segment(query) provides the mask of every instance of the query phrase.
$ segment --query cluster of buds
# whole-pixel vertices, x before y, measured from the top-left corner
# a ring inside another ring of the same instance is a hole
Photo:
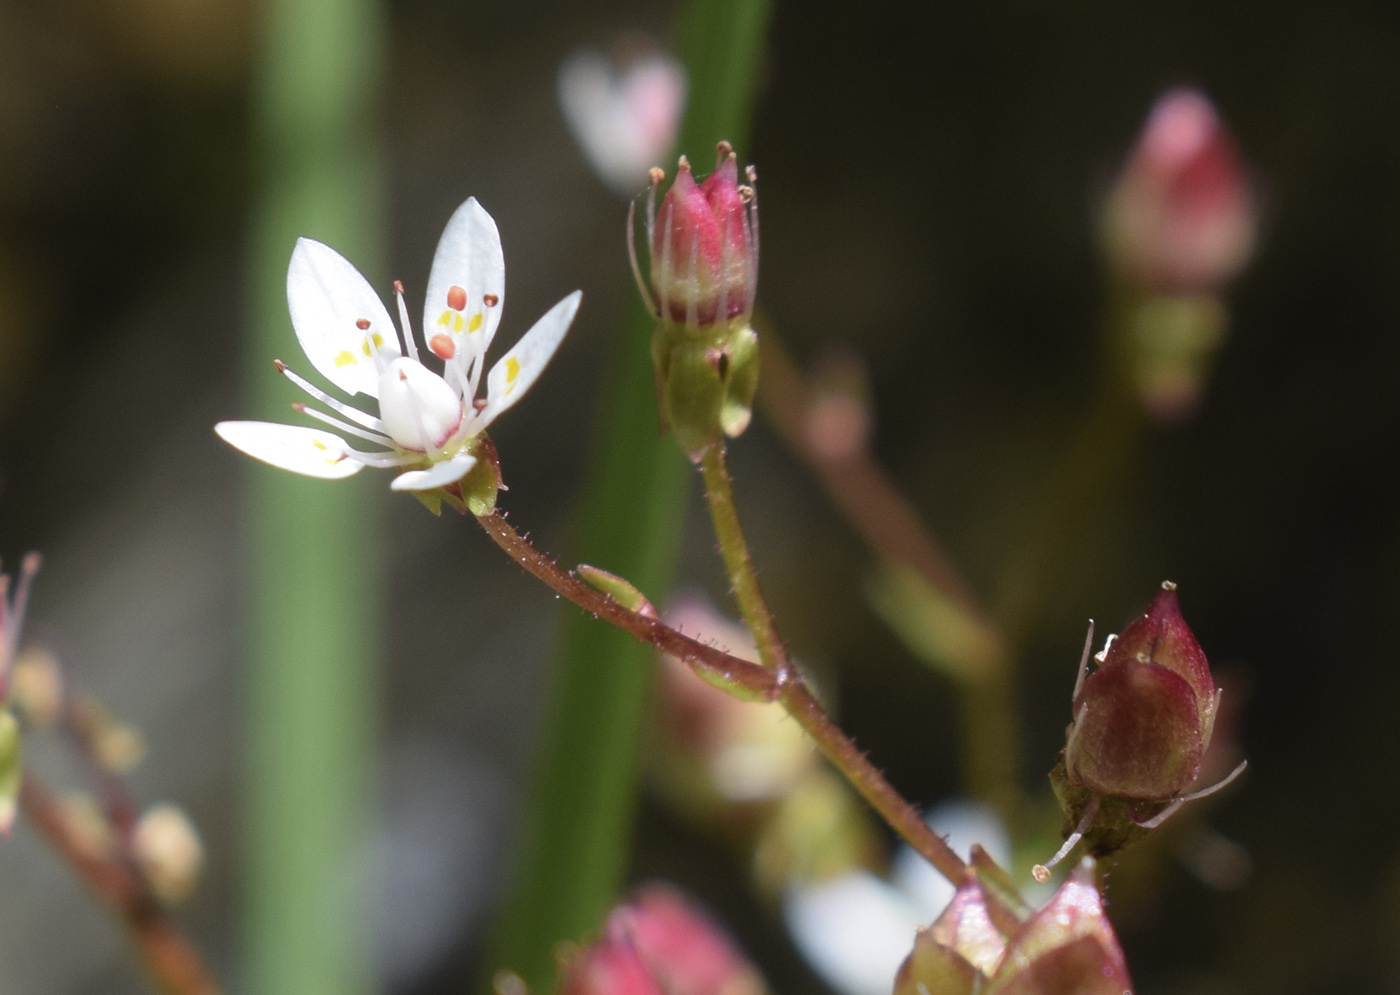
[[[917,935],[914,948],[896,975],[895,995],[1131,995],[1131,985],[1123,953],[1104,909],[1095,881],[1093,860],[1085,859],[1048,902],[1021,923],[1009,917],[972,873],[937,921]]]
[[[1146,614],[1135,620],[1094,658],[1099,665],[1091,675],[1087,670],[1092,627],[1086,644],[1073,697],[1073,718],[1059,762],[1050,776],[1065,819],[1066,844],[1047,865],[1035,868],[1040,879],[1082,839],[1090,853],[1101,857],[1117,851],[1158,826],[1187,802],[1219,790],[1244,771],[1243,762],[1221,782],[1202,791],[1190,792],[1198,779],[1218,714],[1221,692],[1215,685],[1205,654],[1181,615],[1175,585],[1165,581]]]
[[[1209,99],[1197,90],[1177,89],[1164,94],[1154,106],[1107,202],[1103,238],[1113,268],[1130,301],[1124,322],[1129,363],[1148,412],[1165,421],[1180,418],[1194,408],[1209,361],[1224,334],[1228,318],[1220,295],[1252,255],[1258,224],[1257,207],[1236,146]]]
[[[765,982],[732,941],[708,916],[673,889],[659,884],[642,888],[629,902],[611,911],[601,937],[589,946],[566,953],[562,965],[558,995],[766,995]]]
[[[652,339],[652,356],[663,428],[673,431],[681,447],[694,461],[724,436],[737,436],[748,426],[758,373],[758,340],[750,324],[757,284],[758,232],[754,169],[749,167],[741,184],[736,156],[727,141],[719,144],[716,171],[697,185],[686,157],[680,158],[675,179],[658,207],[655,196],[665,174],[654,168],[647,204],[646,235],[650,258],[649,280],[643,278],[637,264],[633,215],[629,212],[629,248],[640,290],[658,323]]]

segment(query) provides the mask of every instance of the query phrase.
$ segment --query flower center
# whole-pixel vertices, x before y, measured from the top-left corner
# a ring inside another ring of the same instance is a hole
[[[460,426],[463,413],[461,398],[443,379],[414,360],[400,357],[391,361],[380,375],[379,382],[380,417],[387,433],[398,447],[412,451],[425,452],[441,448]]]

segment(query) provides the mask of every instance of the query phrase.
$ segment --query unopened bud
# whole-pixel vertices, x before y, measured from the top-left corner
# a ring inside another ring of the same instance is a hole
[[[1073,716],[1062,757],[1050,776],[1064,815],[1065,846],[1047,864],[1034,869],[1038,880],[1048,880],[1048,871],[1083,838],[1090,853],[1102,857],[1123,848],[1165,820],[1184,803],[1217,791],[1244,770],[1243,764],[1213,787],[1188,793],[1201,774],[1203,756],[1211,739],[1220,698],[1203,651],[1180,613],[1175,584],[1165,582],[1146,614],[1135,620],[1096,657],[1101,665],[1087,677],[1088,643],[1073,701]]]
[[[1094,878],[1094,862],[1086,858],[1048,903],[1031,916],[1008,942],[1001,964],[984,991],[987,995],[1131,995],[1131,984],[1121,947],[1106,915]]]
[[[180,904],[192,891],[203,867],[204,851],[197,831],[188,816],[179,808],[170,804],[159,804],[148,809],[141,817],[134,828],[131,841],[133,854],[153,892],[160,901],[168,905]]]
[[[15,663],[11,677],[10,696],[14,704],[18,706],[27,721],[40,729],[49,725],[61,714],[64,693],[62,674],[56,657],[48,650],[32,648],[21,653]]]
[[[1104,233],[1111,258],[1122,275],[1149,291],[1176,294],[1208,294],[1217,292],[1246,264],[1254,245],[1257,222],[1255,205],[1234,140],[1223,126],[1209,98],[1195,89],[1175,89],[1162,96],[1153,108],[1109,200]]]
[[[1164,585],[1146,614],[1132,622],[1107,649],[1100,667],[1086,678],[1074,702],[1075,721],[1066,750],[1066,764],[1071,781],[1101,795],[1150,800],[1170,800],[1188,789],[1200,774],[1201,759],[1208,744],[1217,694],[1205,655],[1181,615],[1174,585]]]
[[[764,995],[766,988],[761,977],[725,932],[704,912],[675,889],[664,885],[654,884],[642,888],[622,912],[627,916],[625,926],[636,950],[669,995]]]
[[[973,995],[984,990],[988,980],[1001,962],[1006,942],[991,918],[984,893],[976,878],[969,877],[933,925],[917,934],[913,950],[900,968],[895,981],[894,995]]]
[[[758,343],[750,323],[757,283],[758,254],[756,197],[752,183],[740,184],[736,157],[728,143],[720,143],[717,170],[698,185],[684,156],[679,163],[676,178],[658,208],[654,200],[661,177],[656,170],[647,209],[647,244],[650,254],[650,279],[645,281],[637,269],[638,284],[659,322],[651,344],[663,428],[674,431],[680,445],[694,461],[723,436],[740,435],[749,424],[758,371]]]

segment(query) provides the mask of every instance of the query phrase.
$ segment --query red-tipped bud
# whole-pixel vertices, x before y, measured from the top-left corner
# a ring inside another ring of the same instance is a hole
[[[1147,800],[1171,800],[1195,783],[1209,738],[1217,694],[1204,653],[1181,615],[1174,585],[1164,584],[1147,613],[1130,624],[1103,654],[1101,666],[1084,680],[1074,702],[1074,717],[1065,758],[1070,781],[1098,795]]]
[[[1029,918],[1009,941],[1000,966],[989,985],[981,990],[986,995],[1123,995],[1132,989],[1122,950],[1105,912],[1094,879],[1093,860],[1085,860],[1046,905]]]
[[[752,185],[740,185],[736,156],[726,144],[721,145],[716,170],[702,184],[696,184],[687,159],[681,157],[675,179],[654,215],[649,208],[648,238],[651,255],[651,286],[663,321],[690,328],[703,328],[747,318],[752,311],[757,278],[756,208]]]
[[[1105,238],[1114,264],[1127,279],[1150,291],[1177,294],[1213,294],[1238,273],[1253,251],[1257,224],[1256,208],[1235,142],[1223,126],[1210,100],[1197,89],[1174,89],[1156,102],[1107,204]]]

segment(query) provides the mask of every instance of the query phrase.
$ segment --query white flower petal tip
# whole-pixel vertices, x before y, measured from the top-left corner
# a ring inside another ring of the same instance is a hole
[[[626,65],[616,66],[598,51],[580,49],[560,64],[557,80],[558,97],[563,115],[583,154],[599,177],[618,194],[629,198],[646,185],[649,169],[668,155],[675,138],[685,101],[687,85],[684,69],[676,59],[654,50],[635,55]]]
[[[391,483],[391,489],[395,491],[424,491],[455,483],[468,473],[479,462],[473,456],[462,454],[447,461],[439,463],[426,470],[413,470],[398,475]]]
[[[294,250],[287,274],[287,297],[294,330],[305,353],[319,373],[348,394],[362,393],[376,398],[381,368],[401,354],[397,332],[388,312],[370,284],[349,261],[328,246],[311,239],[300,238]]]
[[[472,431],[483,429],[502,412],[511,406],[528,391],[550,361],[571,325],[581,303],[582,291],[574,291],[556,304],[493,366],[487,377],[487,404],[473,422]]]
[[[505,301],[505,265],[500,237],[495,221],[473,196],[459,206],[449,221],[438,244],[427,287],[422,332],[429,350],[446,362],[453,364],[465,375],[473,363],[484,354],[499,324]]]
[[[246,454],[280,469],[323,479],[342,479],[358,472],[364,464],[346,456],[348,448],[343,440],[330,433],[312,428],[257,421],[224,421],[215,426],[216,433],[225,441]]]

